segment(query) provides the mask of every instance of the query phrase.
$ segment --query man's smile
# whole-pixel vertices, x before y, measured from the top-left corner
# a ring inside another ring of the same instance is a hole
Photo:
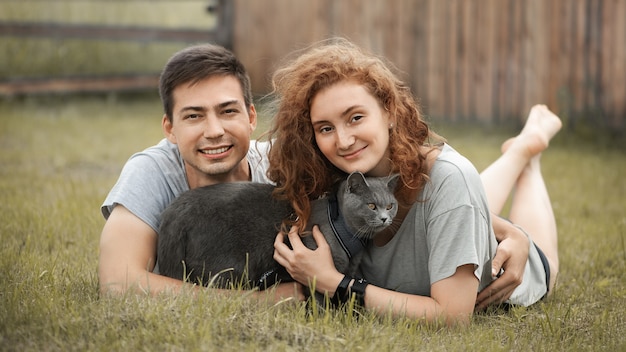
[[[199,151],[204,154],[207,155],[216,155],[224,153],[229,150],[232,146],[223,146],[225,147],[214,148],[210,148],[200,149]]]

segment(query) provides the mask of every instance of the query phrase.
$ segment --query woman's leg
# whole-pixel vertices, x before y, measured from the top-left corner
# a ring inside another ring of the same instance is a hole
[[[533,157],[537,156],[548,147],[550,139],[560,130],[562,124],[559,118],[544,105],[536,105],[531,108],[526,124],[518,136],[505,142],[502,147],[503,154],[480,174],[487,196],[490,209],[494,214],[500,214],[519,178]]]
[[[550,267],[550,291],[554,285],[559,267],[557,244],[557,229],[554,215],[550,200],[541,171],[540,159],[542,151],[547,148],[550,140],[560,129],[562,125],[560,119],[543,105],[536,105],[531,110],[525,126],[518,136],[505,142],[502,147],[503,155],[480,174],[487,194],[490,210],[496,214],[500,213],[510,195],[514,191],[509,217],[512,222],[520,226],[532,236],[533,242],[537,244],[547,257]]]
[[[525,231],[531,235],[533,241],[544,253],[550,265],[550,291],[552,290],[558,273],[559,267],[557,236],[557,227],[549,195],[545,185],[540,166],[540,153],[532,158],[521,174],[516,184],[509,217],[512,222],[522,227]]]

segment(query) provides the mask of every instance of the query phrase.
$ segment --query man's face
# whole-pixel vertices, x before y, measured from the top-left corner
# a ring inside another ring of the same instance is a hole
[[[174,103],[171,124],[165,115],[163,119],[163,128],[166,136],[170,142],[177,144],[185,164],[185,168],[190,188],[194,188],[215,183],[249,180],[250,174],[246,157],[249,147],[250,137],[256,126],[256,111],[252,105],[249,113],[245,105],[242,90],[238,80],[233,76],[213,76],[191,84],[183,84],[175,88],[172,95]]]

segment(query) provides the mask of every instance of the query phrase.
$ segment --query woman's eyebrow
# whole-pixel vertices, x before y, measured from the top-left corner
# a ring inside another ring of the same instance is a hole
[[[341,114],[342,117],[346,117],[345,116],[350,114],[352,111],[363,107],[362,105],[354,105],[345,109]]]

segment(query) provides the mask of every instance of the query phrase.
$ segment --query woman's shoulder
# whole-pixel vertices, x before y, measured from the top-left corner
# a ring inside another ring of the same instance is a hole
[[[444,144],[431,170],[431,177],[441,174],[445,175],[458,173],[464,175],[470,174],[471,175],[477,175],[478,173],[474,165],[465,157],[448,144]]]

